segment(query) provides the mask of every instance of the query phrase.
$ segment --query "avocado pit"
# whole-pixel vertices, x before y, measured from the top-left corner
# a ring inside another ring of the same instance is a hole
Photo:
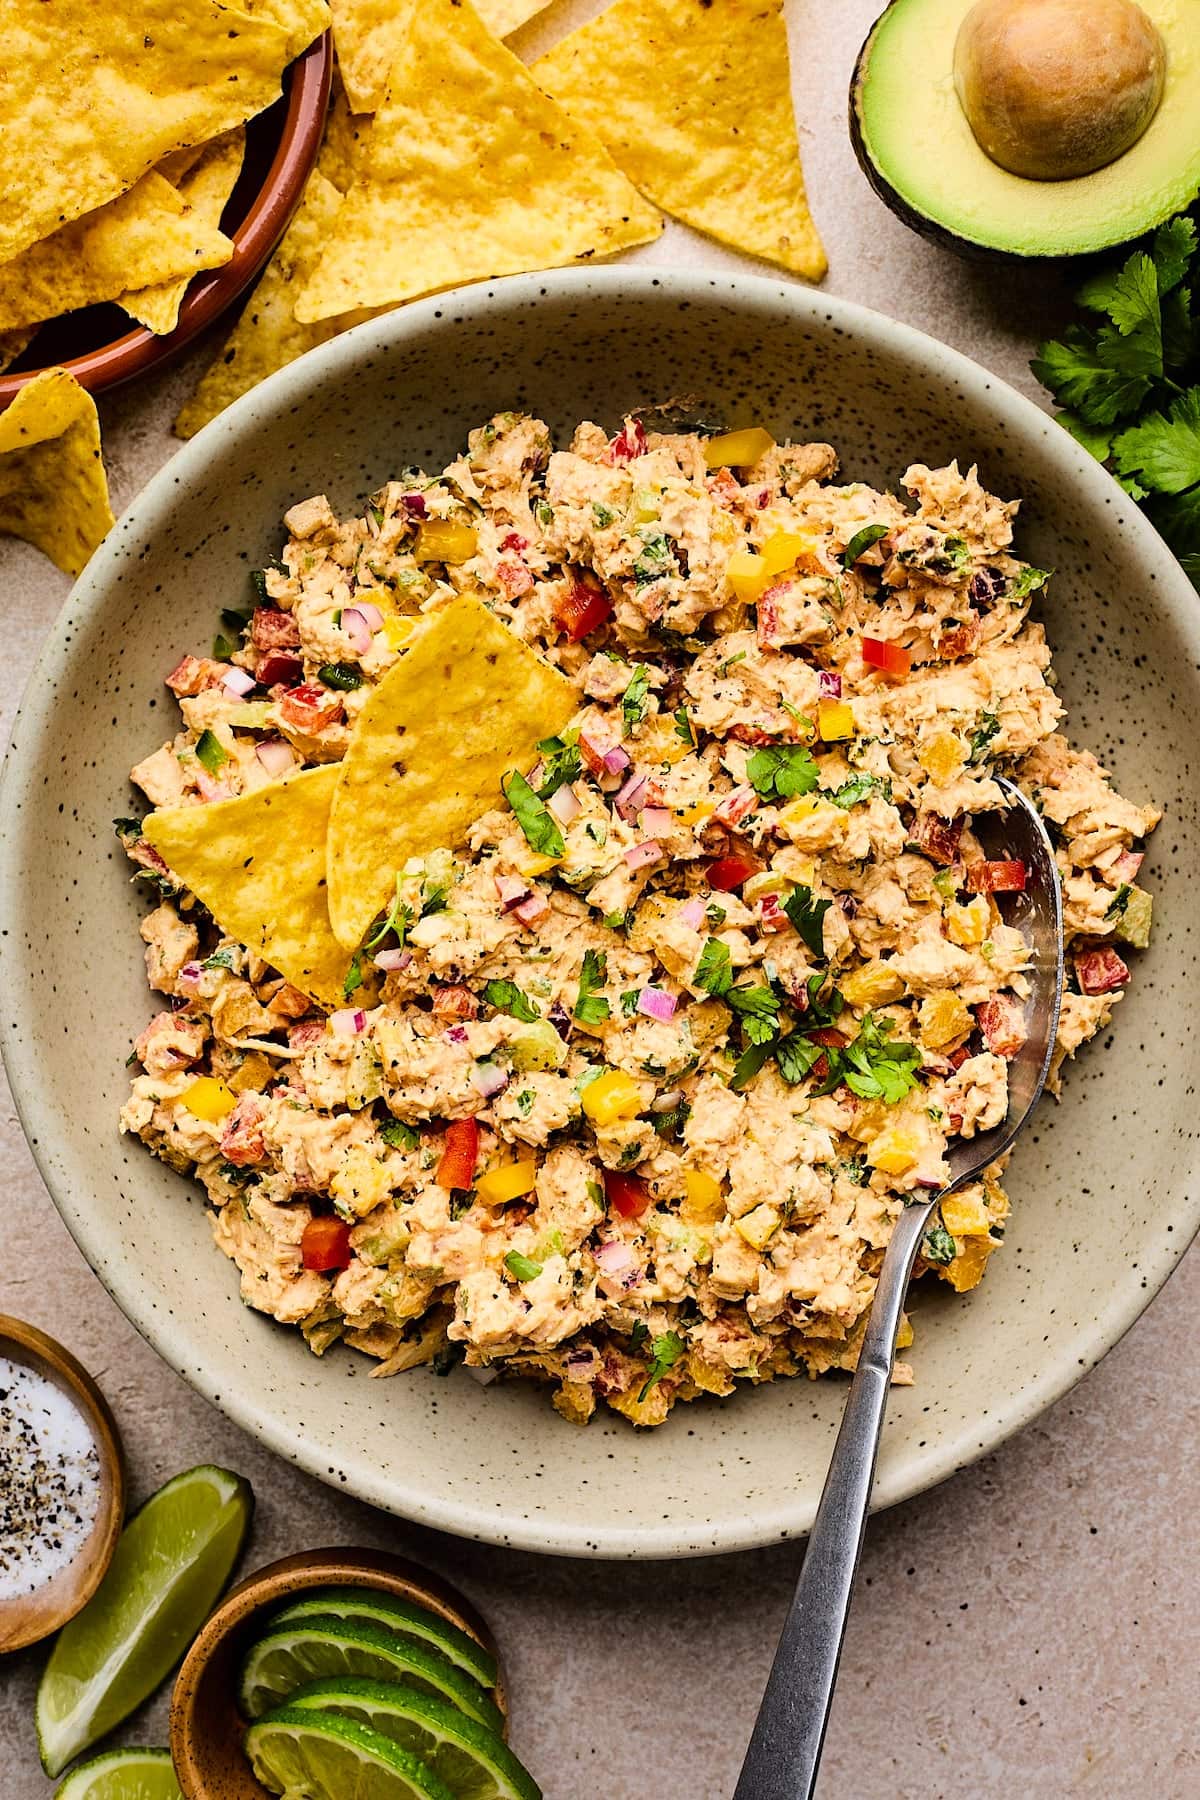
[[[1011,173],[1036,180],[1055,181],[1086,175],[1115,161],[1142,136],[1162,101],[1167,56],[1159,31],[1134,0],[978,0],[963,19],[954,44],[954,79],[959,101],[977,143],[994,163]]]

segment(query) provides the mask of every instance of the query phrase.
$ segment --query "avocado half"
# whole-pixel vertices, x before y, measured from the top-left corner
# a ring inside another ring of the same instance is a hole
[[[964,254],[1057,257],[1088,253],[1128,242],[1188,206],[1200,190],[1200,7],[1192,0],[1138,0],[1166,43],[1167,65],[1161,104],[1143,135],[1115,161],[1087,175],[1061,180],[1037,180],[1011,174],[994,163],[978,145],[957,98],[953,69],[955,39],[973,0],[892,0],[861,48],[851,83],[850,124],[854,151],[874,190],[906,224]]]

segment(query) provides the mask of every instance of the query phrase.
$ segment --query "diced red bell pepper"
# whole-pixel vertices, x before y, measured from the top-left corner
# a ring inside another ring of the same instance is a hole
[[[752,875],[758,872],[758,864],[746,855],[730,854],[717,859],[707,866],[707,878],[709,886],[715,891],[731,891],[742,885]]]
[[[350,1226],[332,1215],[314,1217],[305,1227],[301,1239],[301,1254],[304,1269],[315,1272],[341,1271],[351,1263]]]
[[[278,703],[280,718],[296,730],[307,735],[315,735],[343,717],[343,708],[340,696],[335,692],[311,683],[290,689],[282,695]]]
[[[302,681],[303,665],[299,657],[283,652],[269,652],[259,662],[255,671],[255,679],[260,685],[269,688],[279,685],[294,687]]]
[[[740,723],[736,723],[727,728],[725,735],[739,742],[757,747],[792,741],[783,733],[752,725]]]
[[[1123,959],[1111,948],[1095,948],[1075,957],[1075,968],[1080,987],[1085,994],[1098,995],[1112,991],[1125,985],[1129,979],[1130,971]]]
[[[1110,867],[1108,875],[1119,883],[1131,883],[1135,881],[1144,859],[1144,854],[1125,850]]]
[[[251,1091],[240,1095],[235,1109],[224,1122],[219,1152],[225,1161],[236,1166],[247,1166],[262,1160],[265,1155],[265,1143],[261,1126],[264,1115],[264,1108],[259,1096]]]
[[[251,622],[251,640],[255,649],[263,652],[300,646],[300,633],[298,623],[292,613],[273,607],[259,607],[254,612]]]
[[[612,614],[612,603],[606,591],[580,581],[574,581],[565,596],[554,601],[553,610],[558,629],[573,642],[578,642],[605,622]]]
[[[606,1196],[610,1209],[623,1218],[639,1217],[647,1208],[650,1202],[650,1195],[645,1183],[638,1177],[618,1171],[606,1170],[604,1174]]]
[[[528,568],[520,561],[513,559],[499,561],[496,568],[496,576],[508,599],[516,599],[532,590],[535,581]]]
[[[627,421],[621,432],[610,441],[609,450],[609,462],[615,466],[623,466],[645,454],[647,447],[646,434],[641,420],[636,418]]]
[[[956,861],[964,822],[961,816],[950,822],[936,814],[925,812],[917,815],[910,832],[910,841],[932,861],[948,866]]]
[[[956,1070],[970,1057],[970,1049],[965,1043],[947,1054],[947,1060],[950,1064],[951,1068]]]
[[[228,670],[228,664],[209,658],[199,658],[186,654],[165,679],[165,683],[177,697],[192,697],[219,684]]]
[[[760,929],[765,934],[781,933],[787,929],[790,923],[780,905],[777,895],[769,893],[762,897],[760,904]]]
[[[1015,1056],[1026,1040],[1027,1035],[1021,1005],[1006,996],[997,996],[979,1004],[975,1010],[976,1022],[988,1050],[1005,1059]]]
[[[478,1017],[479,1003],[472,991],[464,984],[448,984],[434,989],[432,1001],[432,1015],[440,1022],[473,1020]]]
[[[1005,861],[1000,860],[968,863],[965,873],[965,884],[970,892],[985,894],[1025,891],[1027,881],[1027,870],[1025,864],[1018,860]]]
[[[724,796],[716,808],[712,816],[716,822],[731,827],[740,823],[758,808],[760,801],[758,793],[751,785],[747,784],[733,789]]]
[[[477,1120],[472,1118],[451,1122],[447,1127],[442,1155],[438,1167],[436,1179],[438,1185],[449,1190],[467,1190],[472,1186],[477,1159],[479,1134]]]
[[[973,614],[968,621],[953,626],[941,634],[938,647],[943,658],[950,660],[967,656],[974,652],[980,636],[980,622]]]
[[[893,676],[905,676],[911,671],[912,655],[908,649],[890,641],[864,636],[862,640],[862,652],[864,661],[867,665]]]
[[[523,553],[528,547],[528,540],[520,533],[514,530],[508,533],[501,541],[499,547],[501,551],[517,554]]]

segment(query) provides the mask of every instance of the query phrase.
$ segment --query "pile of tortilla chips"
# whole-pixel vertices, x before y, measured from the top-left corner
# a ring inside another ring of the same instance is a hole
[[[573,686],[472,596],[460,596],[429,620],[373,692],[358,718],[344,761],[305,770],[234,799],[155,810],[144,819],[143,833],[177,878],[207,907],[223,932],[259,955],[295,987],[323,1006],[335,1006],[356,989],[362,971],[347,979],[352,956],[407,860],[462,841],[471,823],[499,799],[501,775],[510,767],[529,767],[539,741],[564,726],[578,705]]]
[[[781,0],[618,0],[527,68],[502,41],[542,10],[547,0],[331,0],[339,76],[321,155],[302,208],[234,332],[175,423],[187,438],[264,376],[350,326],[417,297],[471,281],[607,257],[658,236],[662,211],[728,244],[814,281],[825,273],[824,253],[807,204],[790,92],[790,74]]]

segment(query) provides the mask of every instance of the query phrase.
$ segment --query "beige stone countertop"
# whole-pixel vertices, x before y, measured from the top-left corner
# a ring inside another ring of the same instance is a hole
[[[1200,1797],[1200,1744],[1195,1727],[1200,1646],[1200,1494],[1195,1447],[1195,1396],[1200,1387],[1200,1258],[1194,1250],[1125,1341],[1065,1399],[993,1456],[871,1523],[819,1790],[821,1800],[1119,1800],[1152,1792],[1160,1800]],[[135,1503],[180,1469],[201,1461],[224,1462],[252,1479],[259,1505],[245,1568],[302,1548],[331,1543],[386,1545],[429,1563],[460,1583],[490,1617],[510,1664],[515,1744],[552,1800],[729,1800],[800,1558],[799,1545],[673,1566],[572,1563],[463,1543],[376,1513],[279,1462],[198,1397],[135,1334],[72,1245],[36,1172],[5,1091],[0,1141],[0,1306],[58,1334],[102,1382],[124,1432]],[[1062,322],[1064,290],[1053,275],[968,264],[908,233],[874,197],[856,167],[845,130],[846,91],[855,51],[876,10],[872,0],[788,0],[796,100],[811,199],[831,257],[828,288],[932,332],[1044,401],[1026,366],[1038,334]],[[173,450],[168,422],[211,350],[210,342],[165,374],[100,404],[117,512]],[[6,723],[69,583],[27,546],[0,539],[0,601],[5,657],[0,719]],[[31,1712],[42,1653],[0,1659],[0,1800],[39,1800],[53,1791],[38,1767]],[[740,260],[676,227],[640,255],[649,262],[736,268]],[[125,1743],[165,1742],[166,1696],[160,1696],[117,1735]],[[536,31],[544,43],[562,30],[561,0]],[[987,1286],[963,1303],[987,1307]]]

